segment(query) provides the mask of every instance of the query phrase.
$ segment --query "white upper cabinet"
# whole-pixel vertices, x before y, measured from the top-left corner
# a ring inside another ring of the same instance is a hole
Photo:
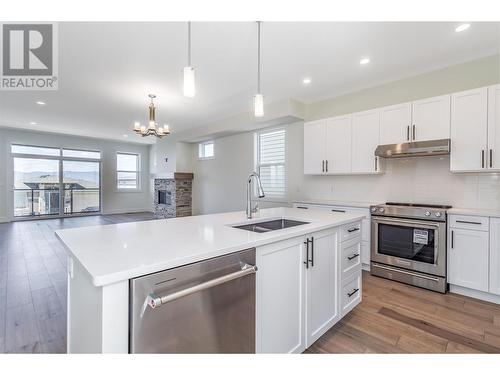
[[[309,122],[304,124],[304,174],[323,174],[325,169],[326,149],[326,120],[320,120]]]
[[[380,120],[380,111],[376,109],[374,110],[366,111],[353,114],[352,119],[352,173],[378,173],[381,169],[380,160],[374,154],[376,148],[379,144]]]
[[[488,161],[487,166],[489,170],[500,171],[500,85],[496,85],[488,87],[488,148],[487,157]]]
[[[451,95],[428,98],[412,102],[412,126],[410,130],[410,139],[413,141],[421,141],[450,138],[450,128]]]
[[[325,170],[326,174],[347,174],[351,172],[351,131],[352,115],[346,115],[328,119],[326,127],[326,147]]]
[[[402,143],[410,141],[411,115],[411,102],[407,103],[404,103],[381,108],[380,111],[380,144],[393,144]]]
[[[488,95],[487,88],[481,88],[451,94],[451,141],[450,170],[456,172],[479,171],[483,171],[487,169],[487,108]]]

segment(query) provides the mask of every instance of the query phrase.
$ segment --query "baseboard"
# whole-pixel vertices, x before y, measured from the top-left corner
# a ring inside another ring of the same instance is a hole
[[[466,296],[477,299],[497,304],[500,304],[500,296],[493,294],[475,290],[463,287],[450,284],[450,292]]]
[[[153,213],[153,210],[150,208],[138,208],[136,209],[115,209],[103,211],[102,214],[121,214],[134,213],[145,212],[149,212]]]
[[[362,270],[367,271],[369,272],[370,270],[370,264],[368,264],[362,263],[361,268],[362,266]]]
[[[0,217],[0,223],[6,223],[11,221],[6,217]]]

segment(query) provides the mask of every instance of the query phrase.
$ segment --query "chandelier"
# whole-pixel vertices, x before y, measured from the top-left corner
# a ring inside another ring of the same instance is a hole
[[[148,127],[139,123],[141,122],[134,122],[134,132],[141,135],[142,137],[151,136],[155,136],[159,138],[162,138],[170,134],[169,125],[165,124],[162,126],[158,126],[156,119],[155,112],[156,108],[154,104],[154,100],[157,96],[153,94],[148,94],[151,101],[149,105],[149,123]]]

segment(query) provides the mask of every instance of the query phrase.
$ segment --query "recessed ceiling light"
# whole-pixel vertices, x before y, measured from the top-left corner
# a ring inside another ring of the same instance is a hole
[[[128,135],[127,134],[123,134],[124,139],[125,138],[128,138]]]
[[[302,82],[303,82],[304,85],[308,85],[312,82],[311,78],[304,78]]]
[[[46,105],[46,103],[42,101],[37,101],[36,104],[41,105]]]
[[[368,58],[363,58],[360,60],[360,64],[363,65],[370,63],[370,59]]]
[[[455,28],[455,32],[461,32],[466,30],[472,26],[468,23],[463,23],[465,24],[462,24]]]
[[[37,123],[35,122],[30,122],[30,125],[37,125]]]

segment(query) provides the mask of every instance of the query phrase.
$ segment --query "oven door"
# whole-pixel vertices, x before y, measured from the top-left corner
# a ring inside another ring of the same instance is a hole
[[[446,224],[443,222],[437,222],[398,218],[393,218],[372,216],[371,240],[371,260],[377,262],[440,276],[445,276],[446,268]]]

